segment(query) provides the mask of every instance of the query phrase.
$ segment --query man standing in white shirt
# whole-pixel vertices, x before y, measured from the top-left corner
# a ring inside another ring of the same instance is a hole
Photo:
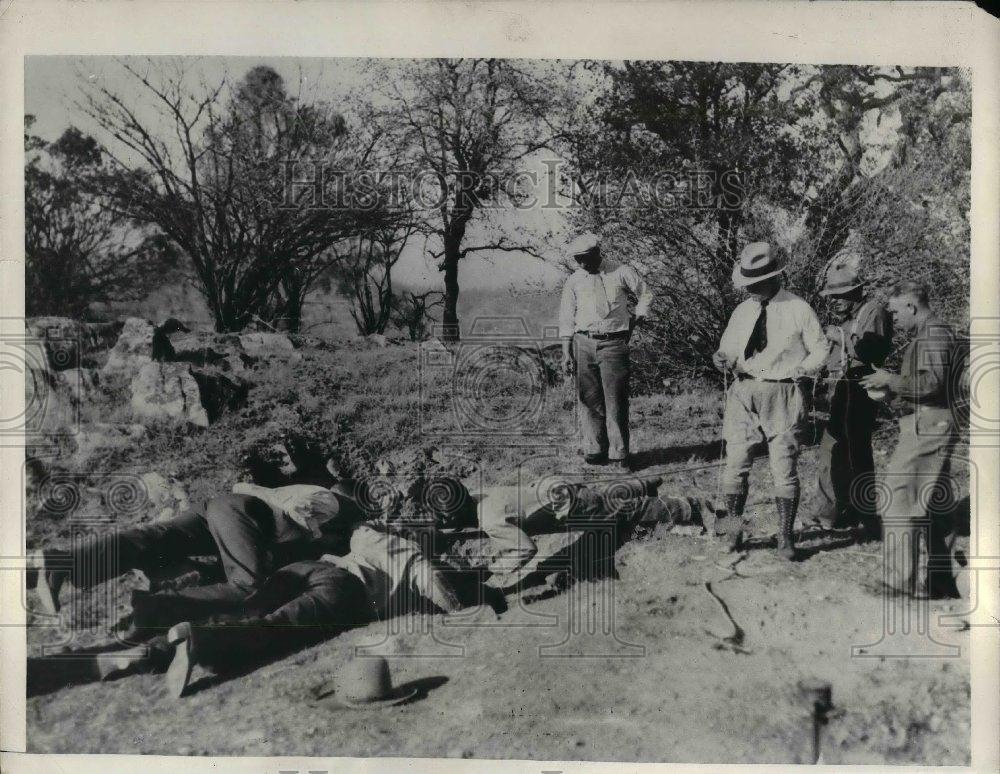
[[[573,240],[566,248],[580,266],[567,280],[562,290],[559,325],[563,349],[563,369],[568,374],[572,373],[575,354],[578,397],[582,409],[586,461],[591,464],[609,463],[627,469],[629,450],[629,382],[630,374],[629,341],[632,329],[646,318],[652,299],[651,293],[634,268],[624,265],[612,270],[603,269],[600,238],[587,232]],[[636,298],[634,312],[629,309],[629,294]]]
[[[741,525],[731,525],[731,548],[738,551],[751,526],[744,516],[753,446],[763,440],[767,442],[774,487],[774,498],[779,518],[778,555],[794,560],[793,527],[800,495],[797,467],[799,448],[797,433],[805,417],[806,404],[799,380],[818,371],[827,358],[828,342],[815,312],[805,301],[782,288],[783,265],[768,243],[756,242],[745,247],[733,272],[734,286],[746,289],[751,296],[735,308],[712,361],[719,370],[733,372],[735,379],[727,394],[723,430],[727,450],[722,485],[729,517],[741,519]]]

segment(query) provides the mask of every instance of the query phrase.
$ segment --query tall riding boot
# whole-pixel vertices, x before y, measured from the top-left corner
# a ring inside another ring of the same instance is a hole
[[[794,560],[796,555],[793,530],[799,497],[790,498],[774,497],[779,519],[779,525],[777,545],[778,555],[785,559]]]
[[[725,499],[728,521],[727,525],[728,543],[729,550],[733,552],[741,550],[744,541],[750,534],[750,521],[744,517],[744,510],[747,497],[747,491],[736,494],[726,494]]]

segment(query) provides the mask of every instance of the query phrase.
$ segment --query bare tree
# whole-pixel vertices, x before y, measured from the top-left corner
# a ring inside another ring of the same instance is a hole
[[[393,291],[392,272],[413,232],[415,227],[412,223],[398,223],[388,220],[369,229],[349,241],[332,270],[336,278],[339,292],[350,300],[350,313],[360,335],[383,333],[390,320],[397,301]]]
[[[422,59],[400,65],[376,65],[372,80],[378,87],[371,120],[380,128],[385,142],[399,151],[408,162],[410,179],[425,184],[417,193],[425,212],[418,229],[428,242],[428,251],[444,275],[443,323],[446,338],[458,339],[459,266],[462,259],[477,252],[535,253],[532,247],[501,233],[471,246],[465,240],[471,224],[490,210],[522,195],[511,182],[533,154],[550,144],[555,134],[545,117],[556,91],[518,62],[494,59]]]
[[[400,296],[393,311],[392,320],[395,325],[407,331],[411,341],[420,341],[426,338],[429,326],[433,322],[432,309],[443,305],[443,294],[438,291],[427,291],[421,294],[410,291],[406,291]]]
[[[269,67],[256,67],[232,88],[226,79],[194,88],[183,69],[152,60],[140,64],[131,60],[119,61],[124,72],[138,89],[138,97],[127,98],[102,83],[85,85],[84,109],[110,137],[106,151],[118,167],[118,174],[108,179],[108,193],[121,214],[155,227],[188,256],[219,331],[241,330],[256,316],[266,321],[285,319],[292,331],[298,328],[303,300],[313,283],[335,257],[330,248],[354,231],[350,210],[325,205],[314,186],[292,184],[297,166],[314,170],[320,161],[347,168],[351,148],[344,119],[330,106],[320,103],[306,104],[288,95],[281,77]],[[154,109],[156,117],[151,119],[137,104]]]

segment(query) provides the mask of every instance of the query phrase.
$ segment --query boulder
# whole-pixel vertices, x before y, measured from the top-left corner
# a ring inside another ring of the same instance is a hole
[[[202,402],[200,389],[187,364],[157,363],[151,361],[141,366],[131,383],[133,415],[140,420],[166,420],[178,423],[187,422],[204,428],[210,424],[208,413]]]
[[[153,362],[154,340],[156,336],[156,329],[150,321],[139,318],[129,318],[125,321],[116,343],[111,350],[107,361],[103,368],[105,374],[120,372],[136,372],[149,363]]]
[[[185,363],[161,363],[151,362],[142,366],[131,382],[133,415],[139,420],[163,420],[206,427],[223,413],[244,404],[250,386],[242,380],[232,378],[218,371],[194,368]]]
[[[285,333],[252,332],[239,335],[239,341],[247,355],[254,357],[277,357],[297,361],[301,359],[301,354],[297,352],[293,342]]]
[[[146,435],[146,428],[142,425],[137,423],[118,425],[98,422],[86,425],[84,429],[76,436],[76,449],[73,456],[74,468],[81,469],[96,454],[103,451],[128,449],[133,447],[144,439]]]
[[[101,389],[101,373],[97,369],[89,368],[76,368],[54,373],[58,393],[65,395],[74,406],[78,408],[84,404],[92,401],[99,396]]]
[[[70,432],[79,425],[79,404],[72,399],[72,393],[65,389],[65,383],[57,377],[58,372],[51,369],[45,364],[34,366],[29,364],[24,371],[25,398],[23,417],[23,424],[26,435]]]
[[[242,345],[240,336],[233,334],[222,334],[209,331],[190,332],[182,330],[176,331],[168,337],[172,353],[169,359],[175,362],[186,362],[201,366],[211,366],[230,373],[244,375],[258,359],[247,353]]]
[[[114,344],[123,326],[122,322],[81,322],[67,317],[43,316],[25,320],[26,338],[42,341],[48,357],[48,365],[55,370],[64,370],[82,365],[87,355],[94,352],[107,350]]]
[[[200,392],[202,404],[207,412],[210,423],[216,421],[223,413],[236,409],[245,404],[249,390],[250,382],[236,376],[232,376],[217,370],[192,368],[190,372],[197,384]]]
[[[384,348],[389,345],[389,340],[384,334],[375,334],[371,334],[365,337],[364,336],[366,343],[373,347]]]
[[[124,320],[103,322],[91,322],[85,323],[86,341],[90,351],[106,351],[112,348],[116,342],[124,326]]]
[[[184,486],[176,479],[172,477],[166,477],[156,471],[141,474],[140,478],[145,489],[149,505],[156,521],[163,521],[171,518],[180,512],[190,509],[191,505],[189,496]]]

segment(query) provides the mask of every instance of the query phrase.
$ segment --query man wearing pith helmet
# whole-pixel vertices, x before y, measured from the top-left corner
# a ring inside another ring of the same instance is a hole
[[[751,526],[744,516],[753,446],[762,440],[767,443],[774,486],[774,500],[779,517],[778,554],[786,559],[795,559],[793,528],[800,492],[797,468],[799,449],[797,433],[806,416],[806,402],[799,381],[817,372],[827,358],[827,340],[816,314],[805,301],[782,288],[784,265],[771,245],[759,241],[746,246],[733,270],[733,284],[751,295],[735,309],[712,360],[718,369],[733,375],[734,382],[727,392],[723,430],[727,448],[723,484],[731,549],[739,550]]]
[[[629,386],[630,370],[629,341],[633,328],[645,319],[653,298],[645,283],[633,267],[623,265],[613,269],[604,268],[599,236],[588,232],[571,241],[566,249],[579,265],[563,286],[560,308],[559,326],[563,349],[563,369],[572,374],[575,355],[579,401],[582,408],[586,461],[591,464],[611,464],[621,468],[629,468]],[[637,300],[633,311],[629,307],[629,294]]]
[[[876,405],[859,381],[882,365],[891,349],[893,328],[891,316],[883,303],[868,297],[859,273],[860,255],[846,253],[837,256],[828,271],[821,294],[829,299],[836,322],[825,329],[832,348],[826,366],[834,382],[830,396],[830,416],[821,441],[818,458],[818,487],[807,513],[815,519],[834,527],[862,526],[865,538],[876,539],[880,533],[872,492],[874,469],[872,439],[877,413]]]

